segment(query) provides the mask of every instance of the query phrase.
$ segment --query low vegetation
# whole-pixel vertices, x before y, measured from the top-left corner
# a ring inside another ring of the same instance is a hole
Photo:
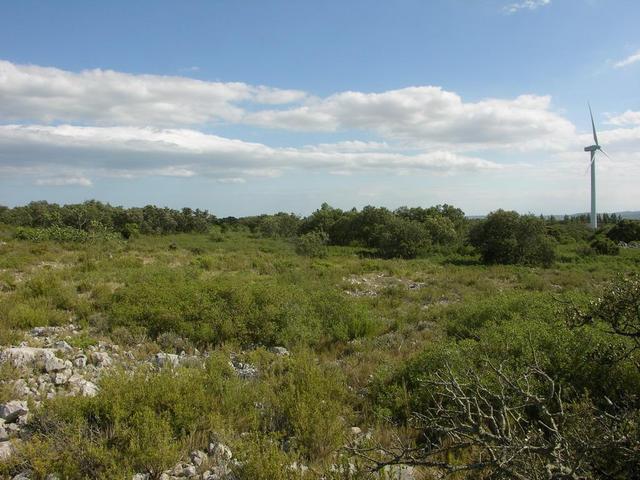
[[[215,441],[227,444],[234,456],[227,479],[350,479],[409,478],[635,478],[640,470],[640,249],[633,247],[635,228],[617,219],[595,234],[574,220],[553,220],[499,211],[481,220],[469,220],[455,207],[343,210],[324,205],[306,219],[285,213],[240,219],[217,219],[203,212],[116,208],[93,202],[71,208],[39,203],[0,211],[0,337],[3,351],[24,342],[42,347],[33,327],[61,327],[70,350],[90,355],[106,351],[119,360],[111,366],[94,366],[97,395],[28,394],[29,416],[19,436],[11,437],[13,453],[0,464],[0,474],[8,478],[30,470],[32,478],[130,478],[137,472],[155,478]],[[0,363],[2,402],[20,397],[16,380],[27,373]],[[181,360],[168,369],[154,359],[170,354]]]

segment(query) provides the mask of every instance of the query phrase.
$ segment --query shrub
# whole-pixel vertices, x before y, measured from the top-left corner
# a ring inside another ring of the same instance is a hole
[[[377,225],[374,233],[372,243],[378,251],[378,254],[385,258],[403,258],[407,259],[414,258],[424,249],[430,245],[430,238],[429,233],[423,224],[416,221],[408,220],[396,216],[387,218],[385,223]]]
[[[607,237],[611,240],[618,242],[622,241],[623,242],[628,243],[632,241],[640,240],[640,221],[628,220],[621,220],[606,233]]]
[[[311,257],[326,257],[328,252],[327,245],[329,238],[325,232],[321,231],[313,231],[308,233],[304,234],[297,238],[296,243],[296,252],[301,255]]]
[[[615,243],[609,239],[605,237],[597,237],[589,244],[595,253],[602,255],[618,255],[620,250],[619,246]]]
[[[520,264],[550,266],[555,259],[555,250],[552,239],[545,234],[543,221],[531,215],[522,216],[515,212],[499,210],[488,215],[487,219],[475,225],[472,229],[469,237],[471,244],[477,248],[485,264]]]

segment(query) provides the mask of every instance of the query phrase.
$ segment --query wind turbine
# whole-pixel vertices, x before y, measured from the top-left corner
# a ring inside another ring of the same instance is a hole
[[[597,230],[596,194],[595,165],[595,157],[596,151],[599,151],[608,157],[608,155],[602,149],[598,142],[594,121],[590,105],[589,103],[589,110],[591,119],[594,141],[594,145],[588,146],[584,148],[584,151],[590,152],[591,190],[591,226],[593,230]]]

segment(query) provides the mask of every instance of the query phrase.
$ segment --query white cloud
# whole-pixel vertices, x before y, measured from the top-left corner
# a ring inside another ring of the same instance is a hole
[[[56,170],[61,168],[90,170],[96,174],[122,177],[156,175],[186,177],[196,175],[204,175],[220,178],[240,178],[246,175],[261,176],[278,176],[283,170],[294,169],[333,171],[379,170],[397,173],[405,171],[447,172],[464,172],[500,169],[499,164],[478,157],[442,150],[408,154],[386,148],[376,149],[371,145],[364,151],[354,151],[351,143],[322,146],[295,148],[274,148],[264,144],[247,142],[185,129],[166,129],[131,127],[99,127],[2,125],[0,129],[0,166]]]
[[[640,61],[640,50],[638,50],[638,51],[629,56],[622,60],[617,62],[614,64],[614,68],[623,68],[636,63]]]
[[[36,180],[35,183],[38,186],[79,186],[88,187],[93,185],[92,181],[88,178],[81,176],[73,177],[75,176],[69,177],[63,176],[61,177],[57,177],[41,178]]]
[[[219,183],[230,184],[242,184],[247,183],[245,179],[241,177],[222,177],[224,178],[220,178],[217,180]]]
[[[523,95],[511,100],[487,99],[476,102],[464,102],[459,95],[434,86],[406,88],[378,93],[342,92],[323,99],[315,99],[306,105],[283,110],[265,110],[246,115],[244,121],[261,127],[308,131],[334,131],[355,129],[375,132],[385,139],[417,146],[439,146],[449,148],[472,150],[484,148],[530,148],[545,147],[575,134],[574,125],[551,110],[551,98],[547,96]]]
[[[607,122],[609,124],[619,126],[625,126],[640,125],[640,111],[634,111],[628,110],[623,113],[619,115],[615,116],[610,116]]]
[[[550,4],[552,0],[523,0],[523,1],[515,3],[510,4],[504,7],[504,12],[511,14],[515,13],[521,10],[534,10],[539,8]]]
[[[271,104],[287,103],[303,99],[306,93],[295,90],[284,90],[262,86],[254,86],[239,82],[209,82],[178,76],[138,75],[98,69],[82,71],[78,73],[52,68],[29,65],[19,65],[0,60],[0,120],[37,122],[41,123],[66,122],[106,125],[153,125],[160,126],[199,125],[214,122],[239,122],[242,118],[245,110],[237,104],[244,102]]]

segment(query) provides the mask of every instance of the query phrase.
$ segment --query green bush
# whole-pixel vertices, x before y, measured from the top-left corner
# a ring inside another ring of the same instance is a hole
[[[627,243],[640,240],[640,221],[634,220],[621,220],[608,231],[606,235],[610,240],[617,242],[621,241]]]
[[[300,255],[311,257],[317,257],[322,258],[327,256],[328,252],[327,246],[329,238],[325,232],[321,231],[313,231],[299,236],[296,240],[296,252]]]
[[[487,264],[517,264],[551,266],[555,259],[555,250],[552,239],[545,232],[543,221],[531,215],[522,216],[515,212],[499,210],[488,215],[487,219],[476,224],[470,232],[470,242],[481,254],[483,262]]]
[[[428,247],[430,243],[430,237],[426,227],[417,221],[407,220],[394,216],[388,218],[386,222],[376,226],[375,230],[372,236],[372,244],[377,250],[380,255],[385,258],[415,258],[420,252]]]
[[[618,255],[620,250],[619,246],[615,243],[607,238],[603,237],[596,237],[590,244],[590,246],[594,252],[600,255]]]

